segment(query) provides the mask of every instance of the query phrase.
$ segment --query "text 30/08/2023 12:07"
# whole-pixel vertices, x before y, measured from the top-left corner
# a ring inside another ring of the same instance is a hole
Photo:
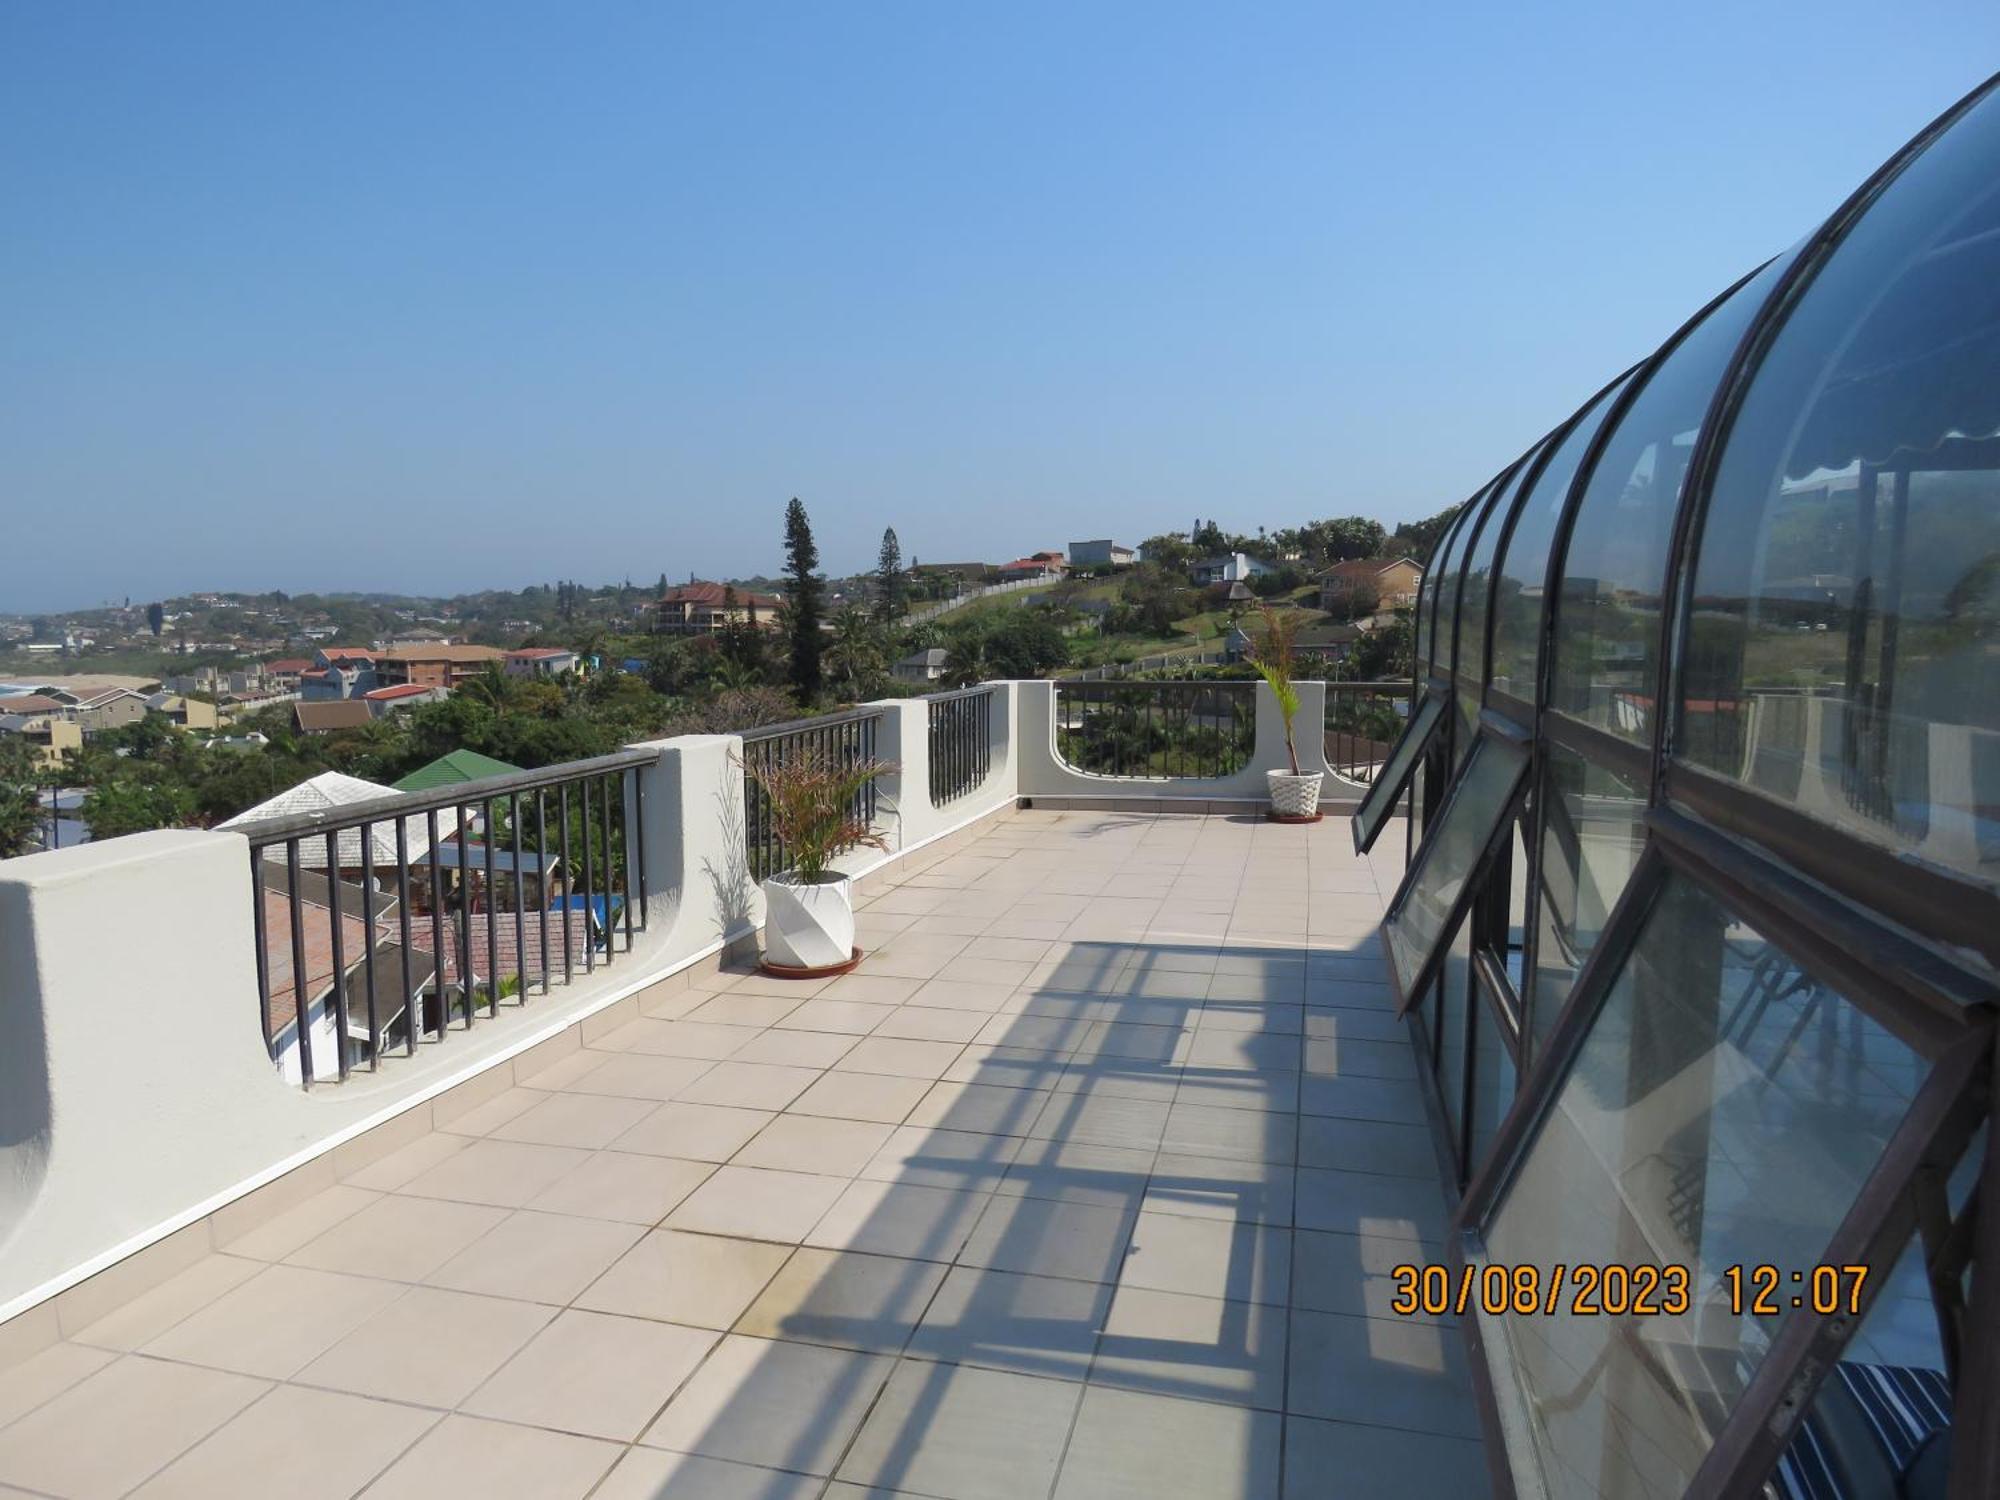
[[[1691,1311],[1698,1279],[1689,1266],[1584,1262],[1539,1266],[1404,1264],[1393,1267],[1391,1311],[1401,1316],[1462,1316],[1475,1310],[1489,1315],[1680,1316]],[[1760,1264],[1726,1266],[1713,1281],[1714,1292],[1734,1316],[1777,1316],[1789,1311],[1809,1311],[1822,1315],[1859,1315],[1869,1268],[1863,1265],[1819,1265],[1796,1271]]]

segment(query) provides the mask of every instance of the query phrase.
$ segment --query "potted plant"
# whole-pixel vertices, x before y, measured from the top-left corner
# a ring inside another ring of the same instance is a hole
[[[771,829],[791,863],[789,869],[762,882],[766,903],[764,968],[769,972],[809,978],[852,968],[862,956],[855,944],[851,881],[828,866],[844,850],[864,846],[887,850],[886,839],[855,813],[861,794],[876,777],[896,767],[878,759],[849,759],[803,749],[747,768],[766,799]]]
[[[1278,611],[1265,604],[1260,607],[1262,630],[1253,652],[1252,663],[1269,686],[1284,716],[1285,740],[1290,769],[1267,771],[1272,818],[1281,821],[1316,821],[1323,772],[1302,772],[1295,741],[1294,720],[1301,703],[1293,679],[1294,644],[1302,616],[1297,608]]]

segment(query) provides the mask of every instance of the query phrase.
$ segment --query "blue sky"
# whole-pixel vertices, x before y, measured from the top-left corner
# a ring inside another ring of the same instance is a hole
[[[919,559],[1002,558],[1086,536],[1139,537],[1210,516],[1237,530],[1359,511],[1394,522],[1458,500],[1726,282],[1799,236],[2000,57],[2000,8],[1984,0],[1378,6],[221,4],[9,4],[0,24],[0,609],[42,610],[201,588],[456,590],[554,580],[740,575],[777,569],[784,500],[804,497],[832,571],[867,566],[887,523]]]

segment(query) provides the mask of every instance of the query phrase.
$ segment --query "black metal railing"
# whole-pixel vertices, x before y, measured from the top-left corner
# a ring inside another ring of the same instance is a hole
[[[991,764],[991,713],[994,694],[990,687],[977,687],[929,697],[928,702],[929,789],[932,807],[940,807],[977,789],[987,777]]]
[[[745,732],[742,737],[745,780],[745,844],[750,878],[760,881],[785,870],[790,862],[774,827],[768,800],[755,775],[792,759],[810,757],[833,765],[853,765],[876,758],[880,710],[859,709],[846,712],[767,726]],[[858,820],[873,825],[877,801],[876,783],[872,779],[856,793],[853,810]]]
[[[1055,683],[1056,739],[1059,758],[1075,770],[1093,774],[1142,779],[1212,779],[1231,775],[1250,763],[1255,747],[1255,684],[1247,681],[1146,682],[1079,682],[1064,680]]]
[[[1324,753],[1329,766],[1340,776],[1362,783],[1371,783],[1402,731],[1412,695],[1409,682],[1329,682],[1325,684]]]
[[[253,864],[256,962],[263,1034],[274,1058],[308,1088],[444,1041],[449,1030],[470,1028],[483,1002],[486,1016],[597,968],[630,949],[647,919],[642,767],[657,763],[655,752],[635,750],[408,794],[391,793],[352,805],[236,825],[249,840]]]

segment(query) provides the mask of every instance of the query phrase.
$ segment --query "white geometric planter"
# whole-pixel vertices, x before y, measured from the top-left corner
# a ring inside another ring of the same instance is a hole
[[[1316,815],[1321,789],[1323,772],[1296,773],[1274,770],[1267,772],[1267,782],[1273,813],[1281,817],[1312,817]]]
[[[853,956],[855,927],[850,880],[844,876],[829,876],[814,884],[801,883],[790,872],[766,879],[761,886],[766,899],[765,940],[765,963],[787,968],[820,969],[848,964]]]

